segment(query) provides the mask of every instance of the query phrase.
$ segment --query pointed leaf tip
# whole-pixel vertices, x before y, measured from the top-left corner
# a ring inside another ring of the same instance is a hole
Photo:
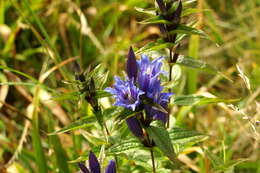
[[[135,80],[137,76],[137,64],[135,54],[131,46],[129,49],[128,56],[128,58],[126,68],[127,74],[129,78],[130,79],[134,78]]]
[[[90,151],[89,158],[89,167],[91,172],[94,173],[100,173],[101,172],[100,167],[100,165],[95,155],[92,151]]]

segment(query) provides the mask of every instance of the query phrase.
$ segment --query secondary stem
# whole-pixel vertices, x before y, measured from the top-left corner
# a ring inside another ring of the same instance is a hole
[[[152,162],[153,169],[153,173],[156,173],[155,165],[154,154],[153,153],[153,149],[151,148],[150,150]]]
[[[173,65],[172,67],[173,55],[173,47],[169,49],[170,53],[169,62],[169,84],[172,80],[172,69]],[[168,114],[168,118],[166,126],[168,129],[170,125],[170,118]],[[171,92],[171,89],[169,89],[169,92]]]

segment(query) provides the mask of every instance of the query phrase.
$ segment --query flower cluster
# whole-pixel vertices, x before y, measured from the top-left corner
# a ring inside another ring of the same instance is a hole
[[[173,94],[171,93],[162,92],[163,90],[159,76],[165,72],[161,70],[162,62],[162,57],[156,59],[151,61],[149,57],[145,55],[141,55],[141,60],[137,61],[134,52],[130,46],[126,68],[127,76],[125,80],[121,80],[119,77],[115,77],[115,83],[113,88],[106,88],[105,90],[113,95],[116,99],[115,105],[121,106],[126,108],[138,112],[135,116],[131,117],[126,120],[128,126],[132,133],[139,138],[142,139],[144,138],[144,134],[142,128],[144,126],[148,126],[154,120],[161,120],[164,124],[167,122],[168,118],[167,108],[170,96]],[[145,116],[143,115],[142,110],[145,112]],[[159,106],[161,109],[156,108]],[[163,109],[164,111],[160,110]]]
[[[89,169],[82,163],[78,163],[80,170],[81,168],[81,173],[101,173],[101,170],[100,165],[94,153],[90,151],[89,158]],[[108,165],[106,169],[106,172],[104,173],[116,173],[116,169],[115,162],[112,160],[111,160]]]
[[[156,0],[160,10],[157,14],[158,15],[163,19],[170,21],[170,24],[159,24],[159,27],[161,31],[163,34],[167,33],[167,41],[170,42],[175,42],[177,34],[172,34],[174,35],[168,34],[171,32],[169,31],[175,30],[180,23],[181,19],[182,8],[182,1],[180,0],[179,1],[176,9],[174,10],[172,9],[173,5],[176,1],[177,0],[170,0],[165,2],[164,0]]]

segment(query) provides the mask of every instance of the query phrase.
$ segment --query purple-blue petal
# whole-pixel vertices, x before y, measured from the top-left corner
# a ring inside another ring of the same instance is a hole
[[[173,23],[175,24],[179,24],[180,22],[182,10],[182,2],[183,1],[179,0],[179,3],[177,8],[173,15]]]
[[[87,168],[83,163],[78,163],[79,168],[80,168],[83,173],[90,173],[90,172]]]
[[[160,112],[160,111],[156,111],[158,112],[154,114],[154,119],[159,120],[161,120],[165,125],[168,120],[169,116],[170,115]]]
[[[126,71],[129,78],[130,79],[134,78],[134,80],[136,80],[138,68],[137,70],[137,63],[135,55],[133,50],[131,46],[128,53],[128,58],[126,66]]]
[[[112,160],[111,159],[106,169],[105,173],[116,173],[116,166],[114,161]]]
[[[126,120],[128,127],[132,133],[132,134],[141,139],[142,139],[144,138],[142,128],[139,121],[138,121],[136,117],[131,117]]]
[[[90,151],[89,158],[89,166],[91,173],[100,173],[101,172],[100,165],[95,155],[92,151]]]
[[[162,12],[166,12],[166,7],[163,1],[164,0],[156,0],[157,3],[159,7]]]
[[[116,99],[116,101],[115,105],[116,105],[130,109],[134,111],[135,111],[136,107],[141,103],[140,99],[140,95],[144,94],[145,93],[134,85],[134,80],[133,78],[129,80],[128,78],[124,81],[119,78],[120,77],[115,77],[115,81],[114,88],[107,88],[104,90],[112,94]]]

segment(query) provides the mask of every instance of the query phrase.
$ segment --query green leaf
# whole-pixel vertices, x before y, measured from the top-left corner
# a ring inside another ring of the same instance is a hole
[[[238,99],[229,99],[215,98],[211,98],[203,96],[188,95],[184,95],[182,96],[177,96],[173,98],[173,104],[184,106],[199,105],[209,104],[214,103],[221,103],[219,102],[229,103],[234,102],[240,100]]]
[[[104,124],[103,125],[104,120],[103,117],[104,119],[104,117],[101,111],[99,110],[98,112],[94,112],[96,113],[94,114],[96,118],[96,119],[103,130]]]
[[[171,129],[169,132],[170,137],[173,144],[177,144],[182,145],[189,143],[195,143],[200,142],[209,136],[206,135],[201,133],[200,133],[196,131],[182,128],[176,128],[178,127]]]
[[[120,116],[120,114],[125,108],[118,106],[115,106],[108,108],[104,110],[103,111],[103,116],[106,117],[117,117],[119,114]]]
[[[100,98],[113,96],[111,94],[103,90],[96,90],[95,93],[95,98]]]
[[[138,139],[131,139],[127,140],[124,140],[120,142],[119,143],[112,146],[108,149],[108,153],[115,155],[113,154],[119,154],[133,149],[142,148],[143,146],[139,141]]]
[[[68,100],[78,100],[81,93],[79,91],[75,91],[75,92],[66,93],[62,93],[59,95],[55,96],[49,99],[57,101]]]
[[[38,84],[39,83],[38,80],[31,76],[25,73],[19,71],[12,68],[0,65],[0,69],[2,69],[10,71],[16,73],[29,79]]]
[[[63,128],[54,132],[53,132],[48,135],[55,135],[60,134],[74,130],[80,129],[88,126],[92,123],[96,121],[96,119],[92,116],[87,118],[86,118],[79,120],[78,120]]]
[[[107,143],[104,138],[100,138],[102,137],[95,135],[97,134],[92,134],[85,130],[81,130],[83,131],[80,131],[81,135],[89,142],[87,143],[91,143],[93,145],[97,146],[102,145]]]
[[[69,160],[67,154],[63,148],[59,138],[58,136],[53,135],[49,137],[51,138],[50,139],[51,143],[53,146],[54,153],[56,158],[56,163],[60,173],[66,173],[70,172],[67,161]],[[48,127],[49,125],[49,131],[53,131],[54,123],[52,117],[49,117],[49,122]]]
[[[116,121],[119,121],[120,122],[129,118],[136,115],[137,114],[141,112],[139,112],[133,111],[129,109],[124,108],[116,117]]]
[[[170,138],[174,146],[176,154],[184,150],[186,146],[187,147],[190,146],[207,139],[208,137],[209,136],[200,133],[193,130],[190,130],[182,128],[174,128],[169,131]]]
[[[96,84],[96,88],[100,89],[100,90],[104,88],[104,86],[106,83],[108,79],[109,73],[109,71],[108,71],[104,74],[103,72],[101,73],[97,76],[96,75],[95,81],[96,79],[95,86]]]
[[[91,71],[84,77],[86,77],[86,81],[91,80],[89,79],[94,78],[95,80],[95,76],[97,76],[99,72],[100,74],[101,70],[103,73],[102,65],[100,64],[98,65]]]
[[[156,11],[154,10],[150,10],[137,7],[135,7],[135,10],[142,13],[147,14],[151,16],[156,16]]]
[[[11,85],[9,86],[16,85],[29,86],[33,86],[38,85],[36,83],[24,82],[1,82],[0,85]]]
[[[243,162],[249,160],[247,159],[243,159],[245,158],[234,160],[232,160],[225,163],[222,158],[221,158],[215,154],[213,153],[209,150],[205,149],[204,151],[207,156],[211,162],[212,162],[213,166],[212,172],[217,172],[215,173],[222,172],[231,172],[229,171],[234,172],[232,171],[234,167],[235,166]]]
[[[147,127],[146,130],[151,138],[152,138],[156,145],[171,161],[175,162],[176,159],[176,155],[174,151],[173,146],[171,142],[171,140],[168,132],[161,121],[155,121],[151,123],[150,127]]]
[[[179,55],[179,57],[177,59],[176,63],[182,65],[193,68],[201,70],[207,72],[215,74],[219,74],[220,75],[226,79],[232,82],[232,80],[230,79],[225,75],[216,69],[212,66],[201,61],[190,57],[189,56]]]
[[[180,34],[195,35],[199,35],[203,37],[203,38],[207,38],[208,39],[207,33],[206,35],[202,30],[199,30],[195,28],[181,24],[179,24],[177,28],[169,32],[169,34]]]
[[[149,43],[137,51],[136,54],[139,54],[152,51],[157,51],[162,49],[169,48],[175,45],[174,43],[166,42],[163,43],[159,42],[153,42]]]
[[[212,171],[217,173],[219,172],[223,173],[221,172],[227,173],[231,171],[234,172],[233,170],[235,166],[239,164],[248,160],[250,159],[246,159],[242,158],[243,159],[232,160],[227,163],[220,165],[212,169]]]
[[[212,163],[214,167],[216,167],[224,164],[224,161],[219,157],[210,151],[205,149],[204,151],[206,155],[207,155],[209,159]]]
[[[171,24],[173,23],[169,21],[161,18],[160,16],[156,16],[152,17],[143,21],[139,22],[141,24]]]
[[[34,85],[38,84],[41,87],[49,91],[56,91],[52,89],[45,85],[41,83],[39,83],[39,81],[33,77],[25,73],[19,71],[12,68],[0,65],[0,69],[7,70],[13,72],[22,76],[26,78],[31,80],[34,83],[27,83],[27,84],[23,82],[8,82],[4,84],[9,85]]]
[[[187,8],[183,10],[182,13],[182,17],[184,17],[194,13],[197,13],[199,10],[196,8]]]
[[[47,161],[46,163],[46,158],[43,146],[42,145],[40,133],[39,128],[38,115],[33,114],[32,129],[32,142],[34,150],[35,158],[39,173],[46,173],[48,172]]]

